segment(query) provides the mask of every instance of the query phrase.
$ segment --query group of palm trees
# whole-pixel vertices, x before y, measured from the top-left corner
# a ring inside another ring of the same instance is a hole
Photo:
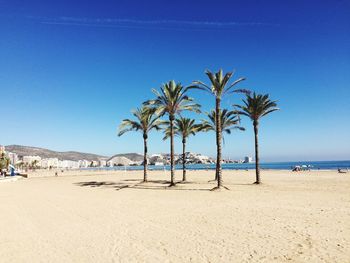
[[[190,135],[194,135],[200,131],[216,131],[216,143],[217,151],[215,179],[217,185],[213,190],[219,189],[223,187],[222,180],[222,150],[223,132],[230,134],[233,129],[245,130],[240,126],[240,115],[249,117],[253,123],[255,138],[256,185],[261,183],[260,176],[258,142],[258,131],[260,118],[274,111],[278,110],[276,102],[270,100],[268,95],[252,94],[249,90],[243,89],[235,89],[236,85],[245,80],[245,78],[239,78],[229,83],[234,73],[230,72],[224,74],[222,69],[215,73],[208,70],[204,73],[209,77],[209,84],[199,81],[195,81],[189,86],[185,87],[174,81],[170,81],[162,85],[159,90],[152,89],[156,99],[149,100],[143,103],[141,107],[132,112],[135,118],[134,120],[128,119],[124,119],[119,128],[118,137],[129,131],[139,131],[143,134],[144,146],[144,159],[143,163],[144,169],[144,182],[148,182],[147,173],[147,157],[148,149],[147,145],[148,133],[152,130],[163,130],[165,135],[164,139],[170,138],[170,167],[171,175],[170,186],[175,186],[174,147],[174,136],[179,136],[182,140],[182,148],[183,182],[186,182],[186,168],[185,164],[186,156],[186,141]],[[200,105],[196,103],[187,94],[190,89],[196,89],[205,91],[214,96],[215,100],[215,109],[207,114],[208,120],[202,120],[198,125],[194,119],[186,118],[181,116],[182,111],[192,111],[200,114]],[[228,96],[235,93],[243,93],[246,97],[243,101],[243,105],[233,105],[233,110],[221,109],[221,101],[224,96]],[[161,120],[160,118],[166,116],[169,120]]]

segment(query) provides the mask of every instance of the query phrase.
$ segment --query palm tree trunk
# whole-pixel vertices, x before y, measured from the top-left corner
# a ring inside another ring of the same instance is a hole
[[[183,147],[182,159],[183,171],[183,177],[182,181],[185,182],[186,180],[186,163],[185,159],[186,155],[185,157],[186,153],[185,150],[186,144],[186,140],[184,137],[182,141]]]
[[[144,158],[143,162],[144,168],[144,177],[143,182],[147,182],[147,154],[148,150],[147,143],[147,138],[148,138],[147,134],[143,134],[144,144]]]
[[[171,181],[170,186],[175,186],[174,177],[175,177],[174,164],[174,131],[173,122],[175,118],[174,119],[174,115],[170,115],[169,117],[170,125],[170,157],[171,175]]]
[[[259,155],[258,138],[258,121],[254,121],[253,124],[254,128],[255,142],[255,160],[256,176],[256,180],[255,184],[259,184],[261,183],[260,178],[260,174],[259,159]]]
[[[221,152],[222,151],[221,146],[222,138],[221,129],[221,125],[220,110],[221,112],[220,106],[221,100],[220,98],[216,98],[216,137],[217,153],[216,168],[217,188],[220,188],[222,185],[222,172],[221,163],[222,159]]]

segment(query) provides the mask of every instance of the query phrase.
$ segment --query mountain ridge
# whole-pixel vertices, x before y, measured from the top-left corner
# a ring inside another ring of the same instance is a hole
[[[57,158],[60,160],[70,160],[74,161],[83,160],[96,161],[100,159],[108,159],[108,157],[100,155],[90,153],[86,153],[74,151],[65,151],[63,152],[50,150],[45,148],[35,147],[31,146],[15,145],[7,145],[6,147],[5,145],[6,151],[7,151],[15,153],[20,156],[34,155],[39,156],[42,158]]]
[[[107,161],[112,159],[115,157],[125,157],[134,162],[138,162],[143,161],[143,155],[136,153],[122,153],[116,154],[110,157],[91,153],[86,153],[75,151],[56,151],[44,148],[31,146],[17,145],[9,145],[5,146],[6,150],[7,151],[15,153],[20,156],[39,156],[43,159],[44,158],[57,158],[60,160],[68,160],[75,161],[84,160],[93,161],[97,161],[101,159],[105,159]]]

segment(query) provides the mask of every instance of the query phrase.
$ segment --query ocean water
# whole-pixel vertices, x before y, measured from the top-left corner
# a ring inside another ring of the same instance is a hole
[[[260,165],[261,169],[284,170],[291,170],[293,166],[300,165],[310,165],[312,170],[329,170],[346,169],[350,169],[350,160],[345,161],[311,161],[289,162],[262,162]],[[222,168],[225,170],[244,170],[255,169],[255,163],[242,163],[238,164],[232,163],[227,164],[222,164]],[[215,170],[215,164],[188,164],[186,166],[188,170]],[[142,170],[143,166],[121,166],[117,167],[93,168],[87,168],[90,169],[95,169],[118,170]],[[155,166],[149,165],[149,170],[168,170],[171,168],[168,166]],[[177,165],[174,167],[178,170],[182,170],[182,165]]]

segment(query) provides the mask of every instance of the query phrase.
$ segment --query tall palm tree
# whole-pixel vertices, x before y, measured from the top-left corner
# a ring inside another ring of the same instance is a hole
[[[187,139],[190,135],[194,135],[198,132],[201,127],[201,125],[195,124],[195,120],[193,119],[181,117],[175,120],[174,131],[174,135],[181,137],[182,141],[182,159],[183,177],[182,182],[186,182],[186,145]],[[166,139],[170,137],[170,127],[169,127],[165,130],[165,134],[164,139]]]
[[[277,106],[276,101],[271,101],[268,94],[263,95],[254,93],[252,96],[248,94],[243,101],[244,105],[233,105],[241,110],[236,111],[238,114],[247,116],[252,120],[254,129],[255,141],[255,153],[256,175],[256,180],[255,184],[260,184],[261,182],[260,177],[259,156],[258,133],[259,124],[260,118],[280,109]]]
[[[199,89],[204,90],[214,95],[215,99],[216,125],[216,137],[217,153],[216,168],[217,186],[213,190],[221,188],[222,184],[222,166],[221,168],[222,156],[221,157],[222,148],[221,142],[222,140],[221,121],[219,117],[221,108],[221,100],[223,96],[237,92],[245,93],[249,93],[249,91],[241,89],[235,90],[234,89],[235,86],[246,78],[240,78],[234,81],[230,85],[229,82],[234,72],[229,72],[223,75],[223,71],[220,69],[216,74],[208,70],[205,72],[208,77],[210,81],[210,84],[206,84],[200,81],[194,81],[192,86]]]
[[[226,109],[223,109],[220,113],[220,119],[221,131],[226,133],[227,134],[231,134],[231,131],[237,129],[243,131],[245,130],[245,128],[240,126],[240,121],[239,117],[236,113],[235,111],[230,111]],[[202,125],[201,123],[200,131],[216,131],[216,112],[217,111],[213,110],[211,112],[206,114],[208,116],[208,120],[202,120]],[[218,174],[216,173],[215,177],[215,181],[218,180]],[[222,139],[224,143],[224,138],[222,135]]]
[[[174,178],[175,174],[174,167],[174,124],[175,116],[184,110],[199,112],[200,105],[192,102],[194,100],[186,95],[187,91],[192,87],[184,87],[179,83],[174,82],[176,81],[170,81],[161,86],[160,91],[153,89],[152,92],[156,95],[156,99],[147,101],[143,104],[152,106],[156,108],[156,112],[161,116],[168,115],[169,120],[170,132],[170,157],[171,175],[171,179],[170,186],[175,186]]]
[[[142,107],[132,111],[132,113],[136,120],[124,119],[119,127],[119,131],[118,136],[120,136],[127,132],[132,131],[138,131],[142,132],[143,136],[144,144],[144,159],[143,163],[144,169],[144,177],[143,182],[147,182],[147,155],[148,149],[147,144],[148,134],[151,130],[155,129],[160,131],[162,122],[159,118],[159,115],[156,114],[156,108],[149,108],[143,105]]]

